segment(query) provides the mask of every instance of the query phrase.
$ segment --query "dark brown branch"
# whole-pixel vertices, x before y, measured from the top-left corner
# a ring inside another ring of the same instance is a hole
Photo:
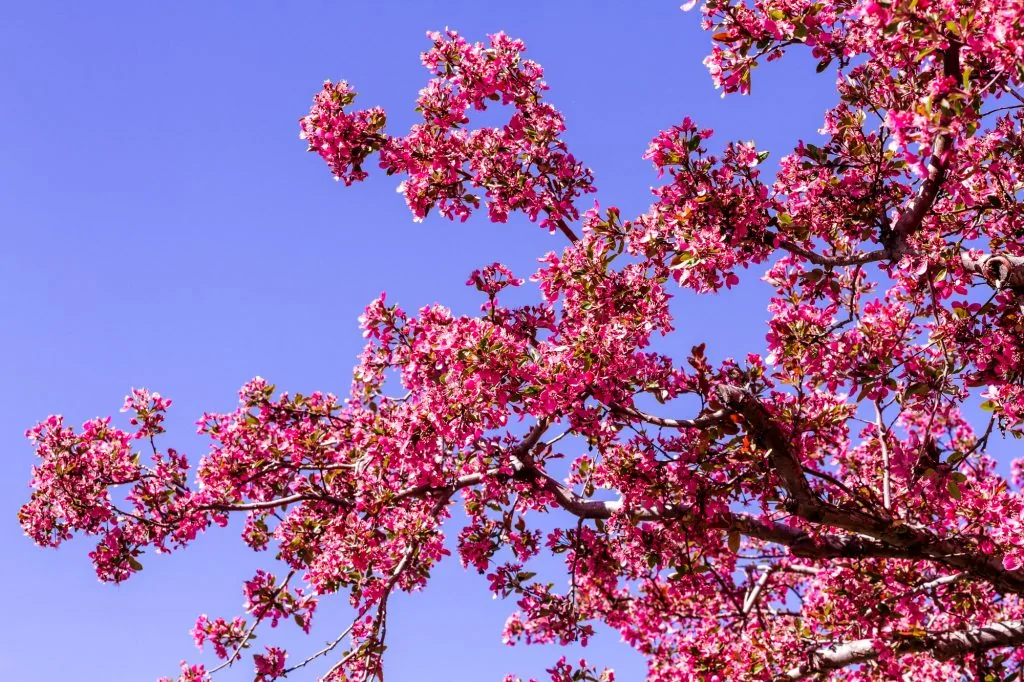
[[[578,242],[579,238],[564,220],[560,219],[556,222],[561,232],[568,238],[570,242],[574,244]]]
[[[940,117],[939,127],[943,130],[934,141],[928,168],[928,174],[911,204],[900,216],[885,240],[886,249],[892,261],[897,261],[906,253],[908,240],[920,227],[926,214],[932,207],[946,176],[946,172],[952,153],[953,141],[948,129],[952,119],[952,114],[947,108]],[[947,78],[953,78],[958,84],[961,80],[960,44],[952,41],[943,54],[943,75]],[[937,103],[942,104],[943,98]]]
[[[802,466],[792,449],[789,437],[784,434],[766,408],[749,392],[734,386],[722,385],[717,389],[720,400],[733,411],[743,416],[747,423],[747,427],[752,436],[766,452],[774,469],[782,479],[784,487],[791,496],[794,509],[803,508],[807,511],[822,504],[809,485]]]
[[[659,510],[626,508],[622,500],[603,501],[584,498],[538,468],[524,465],[518,475],[536,481],[542,489],[552,494],[559,506],[580,519],[607,519],[622,512],[634,521],[701,523],[709,528],[739,533],[745,536],[788,547],[794,556],[805,558],[861,558],[868,557],[913,558],[919,555],[907,548],[892,546],[851,535],[827,535],[815,538],[798,528],[779,522],[766,521],[754,515],[740,512],[727,512],[711,519],[700,518],[691,507],[667,507]]]
[[[786,506],[789,511],[811,523],[847,531],[895,549],[903,549],[907,557],[934,561],[967,573],[977,579],[986,580],[1002,591],[1024,594],[1024,574],[1005,570],[1000,556],[989,556],[973,551],[968,539],[940,539],[924,527],[872,515],[861,510],[841,507],[822,501],[810,487],[801,464],[788,439],[769,412],[754,396],[736,387],[720,385],[718,392],[724,404],[743,416],[752,439],[764,450],[790,498]]]

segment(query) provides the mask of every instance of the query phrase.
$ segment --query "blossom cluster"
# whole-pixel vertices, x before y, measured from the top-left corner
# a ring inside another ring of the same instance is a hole
[[[505,222],[512,211],[520,211],[550,230],[579,217],[575,199],[594,190],[592,172],[575,159],[561,138],[566,126],[560,112],[541,98],[548,86],[543,80],[543,69],[535,62],[523,58],[524,44],[501,33],[491,36],[489,45],[471,44],[454,31],[427,33],[434,46],[421,56],[423,64],[434,76],[420,92],[416,107],[425,119],[402,137],[382,134],[386,119],[379,108],[348,113],[344,110],[356,97],[347,83],[327,84],[316,97],[309,115],[300,120],[301,135],[327,162],[335,176],[349,184],[367,177],[362,165],[370,153],[379,152],[380,165],[388,174],[406,176],[399,186],[415,218],[420,221],[435,207],[446,218],[465,220],[482,202],[476,191],[482,191],[491,221]],[[505,126],[470,128],[470,111],[484,111],[492,103],[512,110]]]

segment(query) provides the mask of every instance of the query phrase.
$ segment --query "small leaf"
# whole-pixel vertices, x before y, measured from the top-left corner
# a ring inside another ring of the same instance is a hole
[[[728,545],[730,550],[735,553],[739,552],[741,539],[739,532],[733,531],[728,534]]]
[[[956,481],[950,478],[947,483],[947,488],[949,493],[954,499],[959,500],[962,498],[962,494]]]
[[[923,382],[919,382],[910,385],[906,390],[906,395],[921,396],[928,395],[931,391],[931,390],[928,384]]]
[[[821,280],[825,273],[821,268],[816,268],[804,274],[804,279],[811,283]]]
[[[671,260],[669,264],[669,269],[677,269],[687,267],[687,264],[695,258],[694,254],[684,251],[676,254]]]

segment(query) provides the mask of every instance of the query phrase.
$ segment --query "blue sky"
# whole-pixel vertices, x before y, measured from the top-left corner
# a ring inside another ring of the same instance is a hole
[[[0,308],[6,328],[0,339],[4,389],[0,395],[0,569],[6,615],[0,623],[0,679],[22,682],[137,682],[175,673],[179,659],[200,660],[187,633],[199,613],[231,616],[241,610],[241,582],[267,559],[247,551],[232,530],[213,530],[183,553],[145,559],[145,571],[121,586],[99,585],[86,558],[89,542],[75,542],[58,552],[35,548],[15,522],[34,459],[23,430],[52,412],[74,422],[116,412],[130,386],[146,386],[174,399],[165,442],[197,460],[207,445],[193,432],[201,412],[230,410],[240,385],[257,374],[290,391],[346,391],[361,339],[355,319],[381,290],[410,310],[437,300],[465,313],[475,311],[480,299],[463,283],[471,270],[500,259],[522,277],[534,271],[536,258],[564,242],[520,218],[495,227],[481,217],[456,225],[435,218],[414,225],[392,179],[379,174],[345,190],[298,139],[297,122],[324,78],[348,79],[360,93],[358,105],[385,107],[394,133],[414,122],[413,100],[428,77],[418,60],[428,29],[455,28],[474,41],[500,29],[527,41],[528,55],[545,66],[551,101],[565,113],[572,152],[594,169],[602,205],[619,205],[626,216],[643,212],[656,177],[642,154],[653,135],[688,115],[716,132],[716,140],[753,139],[776,160],[800,139],[814,140],[824,111],[834,100],[830,75],[814,76],[814,63],[799,53],[756,70],[752,97],[720,99],[701,63],[710,43],[695,13],[683,14],[674,2],[280,2],[208,3],[185,0],[173,3],[7,3],[0,26],[0,150]],[[514,605],[491,599],[484,579],[450,562],[441,566],[427,592],[397,600],[391,610],[388,682],[500,679],[505,672],[537,676],[561,654],[554,648],[503,647],[499,630]],[[702,299],[680,295],[676,303],[678,333],[667,347],[678,353],[705,339],[714,358],[762,351],[767,287],[752,281],[749,287]],[[587,658],[617,668],[623,681],[642,677],[642,659],[605,631],[588,646]],[[285,627],[260,639],[310,650],[345,627],[344,607],[324,605],[312,639]],[[249,680],[246,662],[221,680]]]

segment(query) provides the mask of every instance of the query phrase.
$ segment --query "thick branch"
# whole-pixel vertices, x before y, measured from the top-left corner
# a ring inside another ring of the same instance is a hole
[[[1005,254],[985,254],[973,256],[966,252],[961,254],[961,261],[966,271],[980,275],[993,286],[998,289],[1005,287],[1015,289],[1024,289],[1024,256],[1016,256]]]
[[[975,552],[965,539],[940,539],[926,528],[872,515],[861,510],[836,506],[820,499],[809,486],[802,465],[789,440],[767,409],[750,393],[733,386],[719,386],[718,393],[724,404],[744,417],[753,440],[764,450],[790,498],[786,507],[790,512],[814,524],[845,530],[891,547],[904,549],[908,557],[932,560],[968,573],[974,577],[986,580],[1003,591],[1024,594],[1024,574],[1005,570],[1000,556],[988,556]]]
[[[719,397],[726,406],[746,419],[748,429],[753,437],[767,453],[773,467],[782,479],[784,487],[791,496],[794,504],[809,511],[821,504],[807,480],[802,465],[792,450],[790,438],[784,434],[772,416],[760,402],[749,392],[734,386],[723,385],[718,387]]]
[[[868,252],[862,252],[846,256],[826,256],[802,247],[795,243],[773,234],[774,243],[776,247],[802,257],[812,263],[824,267],[838,267],[862,265],[887,259],[888,255],[887,250],[879,249]]]
[[[622,500],[593,500],[582,497],[540,469],[524,466],[519,475],[537,481],[541,488],[553,495],[559,506],[575,516],[584,519],[607,519],[618,513],[625,513],[634,521],[698,523],[708,528],[740,533],[745,536],[788,547],[793,555],[804,558],[863,558],[867,557],[910,558],[919,557],[917,553],[906,548],[887,545],[858,536],[834,534],[815,538],[798,528],[776,521],[769,521],[752,514],[737,512],[725,512],[713,518],[699,517],[691,507],[667,507],[661,510],[626,508]]]
[[[891,644],[892,651],[901,654],[924,652],[940,660],[953,658],[972,652],[982,652],[997,648],[1024,644],[1024,621],[1006,621],[972,629],[907,637],[902,636]],[[820,648],[810,653],[808,661],[786,672],[780,679],[790,681],[800,680],[824,672],[875,659],[880,653],[873,639],[862,639],[835,646]]]
[[[931,157],[929,161],[928,174],[911,204],[900,216],[887,237],[885,247],[891,259],[897,262],[906,252],[908,239],[920,228],[925,216],[932,206],[945,179],[953,144],[952,135],[947,131],[953,115],[946,109],[940,117],[939,125],[942,130],[933,143]],[[952,41],[943,54],[943,75],[947,78],[953,78],[958,84],[961,80],[960,44]]]

